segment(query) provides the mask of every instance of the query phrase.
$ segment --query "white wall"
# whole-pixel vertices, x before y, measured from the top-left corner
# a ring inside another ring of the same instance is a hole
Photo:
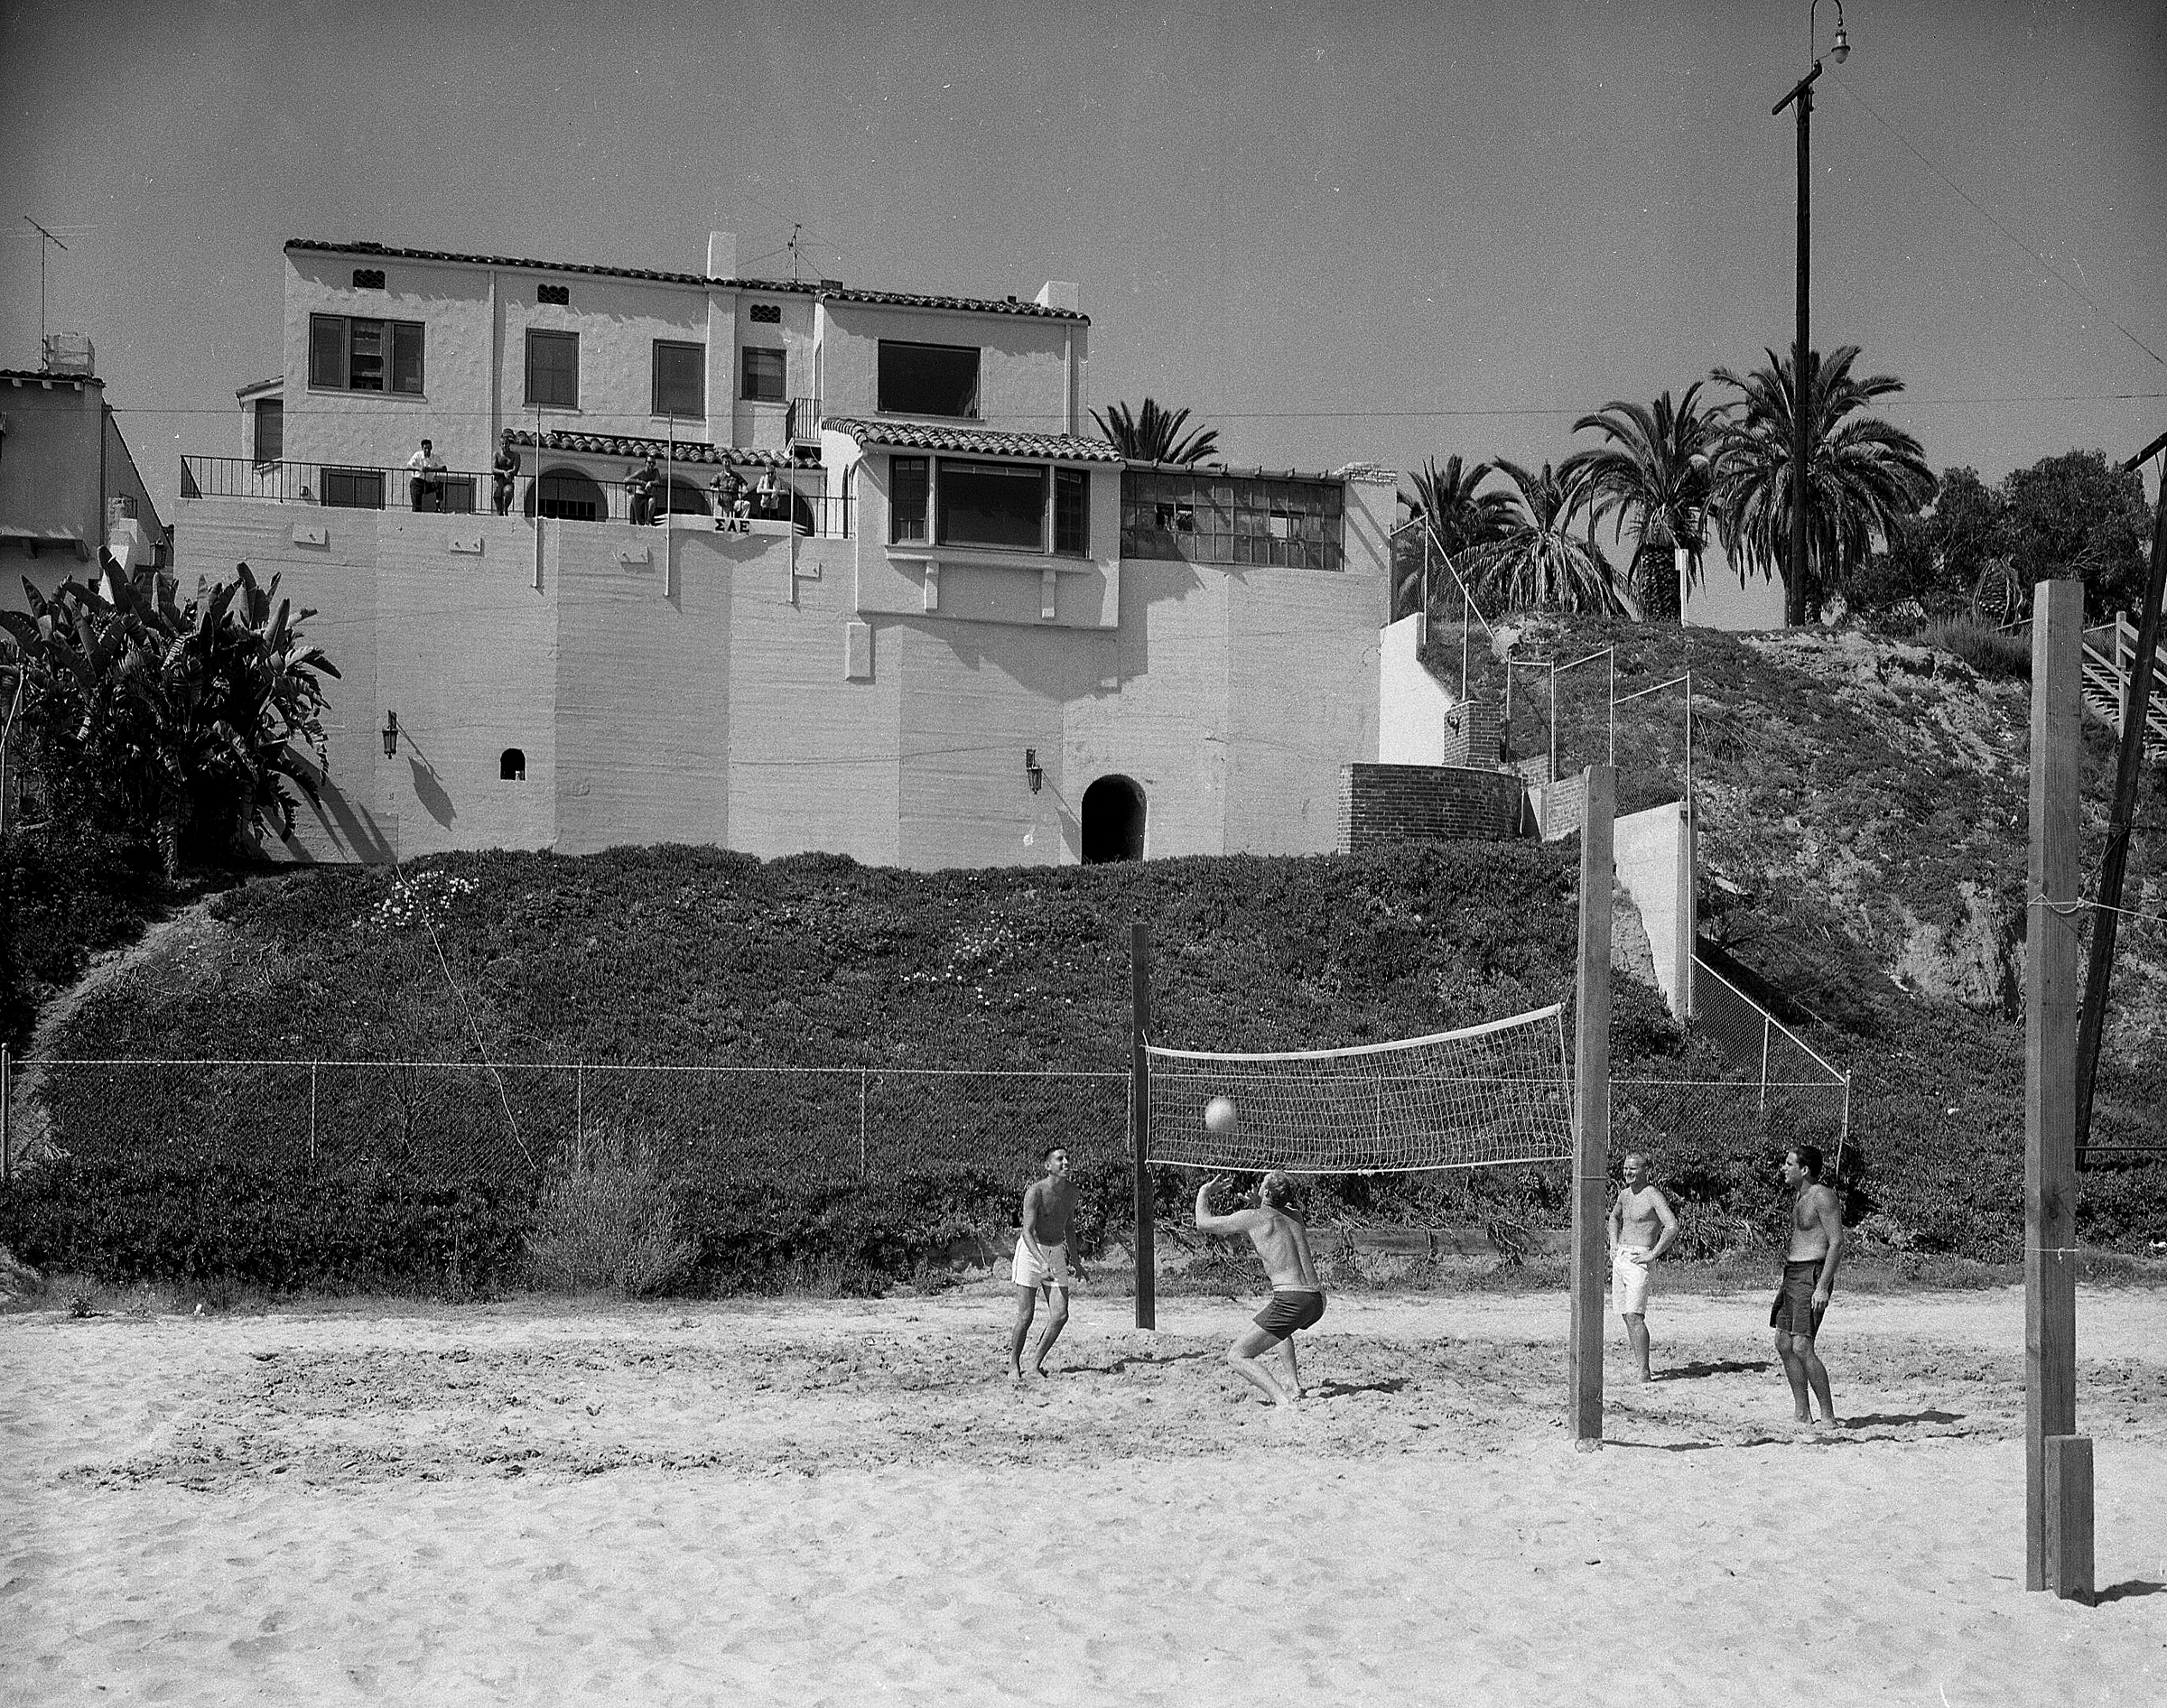
[[[1618,880],[1632,898],[1647,934],[1653,957],[1657,983],[1672,1014],[1682,1020],[1690,1013],[1691,970],[1696,928],[1692,838],[1682,803],[1673,802],[1617,819],[1614,830],[1614,863]]]
[[[1380,631],[1379,763],[1436,766],[1444,763],[1445,716],[1456,703],[1453,694],[1423,666],[1418,654],[1424,636],[1425,618],[1415,612]]]

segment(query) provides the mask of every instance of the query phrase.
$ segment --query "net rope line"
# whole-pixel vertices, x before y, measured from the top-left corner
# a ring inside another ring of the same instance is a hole
[[[1520,1015],[1422,1037],[1335,1049],[1257,1053],[1197,1052],[1146,1046],[1152,1117],[1148,1161],[1164,1165],[1305,1174],[1392,1173],[1563,1160],[1572,1154],[1572,1089],[1561,1003]],[[1206,1126],[1205,1107],[1219,1096],[1232,1101],[1237,1115],[1231,1131],[1214,1133]]]
[[[143,1058],[28,1057],[16,1059],[18,1071],[36,1067],[137,1067],[209,1068],[233,1067],[448,1070],[478,1072],[501,1068],[525,1072],[758,1075],[765,1074],[827,1075],[858,1077],[901,1076],[943,1078],[1088,1079],[1128,1081],[1127,1070],[1085,1069],[944,1069],[891,1066],[812,1066],[776,1064],[637,1063],[595,1062],[515,1061],[486,1062],[419,1058]]]
[[[2114,914],[2125,917],[2167,924],[2167,914],[2157,914],[2118,906],[2109,907],[2099,902],[2079,899],[2063,903],[2054,901],[2043,896],[2032,896],[2030,905],[2041,906],[2061,917],[2069,917],[2081,911]]]

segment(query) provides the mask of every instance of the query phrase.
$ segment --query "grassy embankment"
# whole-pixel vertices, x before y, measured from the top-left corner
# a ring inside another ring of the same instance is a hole
[[[220,896],[210,923],[84,1003],[53,1039],[54,1054],[730,1064],[850,1068],[878,1086],[868,1170],[789,1170],[782,1135],[856,1119],[855,1075],[777,1091],[672,1089],[588,1113],[586,1130],[662,1163],[687,1286],[746,1286],[778,1276],[910,1275],[972,1232],[1004,1226],[1037,1141],[1059,1136],[1084,1155],[1087,1239],[1119,1239],[1126,1221],[1119,1083],[958,1081],[939,1109],[929,1081],[877,1081],[882,1070],[932,1067],[1117,1072],[1127,1064],[1129,923],[1153,927],[1161,1041],[1202,1048],[1301,1048],[1408,1035],[1535,1007],[1569,993],[1576,877],[1572,848],[1443,843],[1356,858],[1184,859],[1133,867],[906,874],[818,856],[767,863],[701,849],[622,850],[581,860],[500,854],[427,862],[473,885],[442,905],[442,966],[425,930],[385,916],[394,873],[313,869]],[[2021,1249],[2022,1033],[2009,974],[2021,921],[2023,698],[1935,654],[1803,636],[1761,642],[1695,635],[1695,777],[1714,952],[1825,1055],[1855,1072],[1848,1208],[1867,1250],[2006,1264]],[[297,1164],[292,1080],[54,1081],[42,1091],[65,1160],[25,1171],[9,1210],[10,1239],[25,1258],[111,1276],[224,1277],[263,1286],[498,1285],[523,1273],[544,1179],[505,1143],[514,1127],[538,1151],[566,1088],[514,1073],[455,1102],[393,1069],[317,1088],[320,1131],[363,1136]],[[1761,1254],[1780,1210],[1769,1167],[1781,1136],[1744,1119],[1669,1135],[1658,1158],[1700,1256]],[[1558,1224],[1563,1169],[1531,1167],[1324,1184],[1314,1207],[1339,1223]],[[2125,1143],[2162,1137],[2138,1054],[2159,980],[2156,927],[2128,932],[2100,1128]],[[2079,1224],[2088,1241],[2132,1253],[2167,1235],[2167,1166],[2141,1158],[2087,1174]],[[1703,1079],[1724,1071],[1706,1044],[1687,1044],[1644,986],[1620,981],[1613,1067],[1618,1078]],[[1677,696],[1632,701],[1618,725],[1623,809],[1673,795],[1684,754]],[[1620,692],[1683,671],[1678,635],[1584,624],[1551,636],[1563,657],[1616,643]],[[1558,738],[1567,769],[1608,750],[1601,665],[1564,679]],[[1525,751],[1547,741],[1521,694],[1511,737]],[[1160,1200],[1171,1218],[1194,1187],[1170,1174]],[[757,1156],[765,1168],[700,1167],[699,1157]]]

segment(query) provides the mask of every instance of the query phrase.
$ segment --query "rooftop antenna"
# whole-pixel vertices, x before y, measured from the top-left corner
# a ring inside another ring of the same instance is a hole
[[[42,353],[48,334],[46,276],[49,246],[56,246],[66,252],[68,246],[25,213],[23,218],[33,227],[41,237],[41,353]]]
[[[786,246],[793,256],[793,284],[798,283],[800,277],[800,264],[799,234],[802,230],[802,223],[794,223],[792,236]]]

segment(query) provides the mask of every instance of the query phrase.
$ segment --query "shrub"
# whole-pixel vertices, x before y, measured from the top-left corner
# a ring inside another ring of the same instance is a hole
[[[1929,623],[1920,636],[1922,644],[1962,659],[1982,677],[1990,680],[2030,680],[2031,654],[2028,641],[2021,636],[1995,630],[1966,618],[1953,618]]]
[[[542,1286],[563,1291],[609,1287],[628,1298],[657,1291],[685,1268],[697,1251],[693,1242],[676,1238],[671,1193],[648,1156],[638,1155],[628,1162],[622,1138],[606,1137],[590,1156],[576,1162],[553,1178],[542,1192],[527,1248],[530,1273]]]

